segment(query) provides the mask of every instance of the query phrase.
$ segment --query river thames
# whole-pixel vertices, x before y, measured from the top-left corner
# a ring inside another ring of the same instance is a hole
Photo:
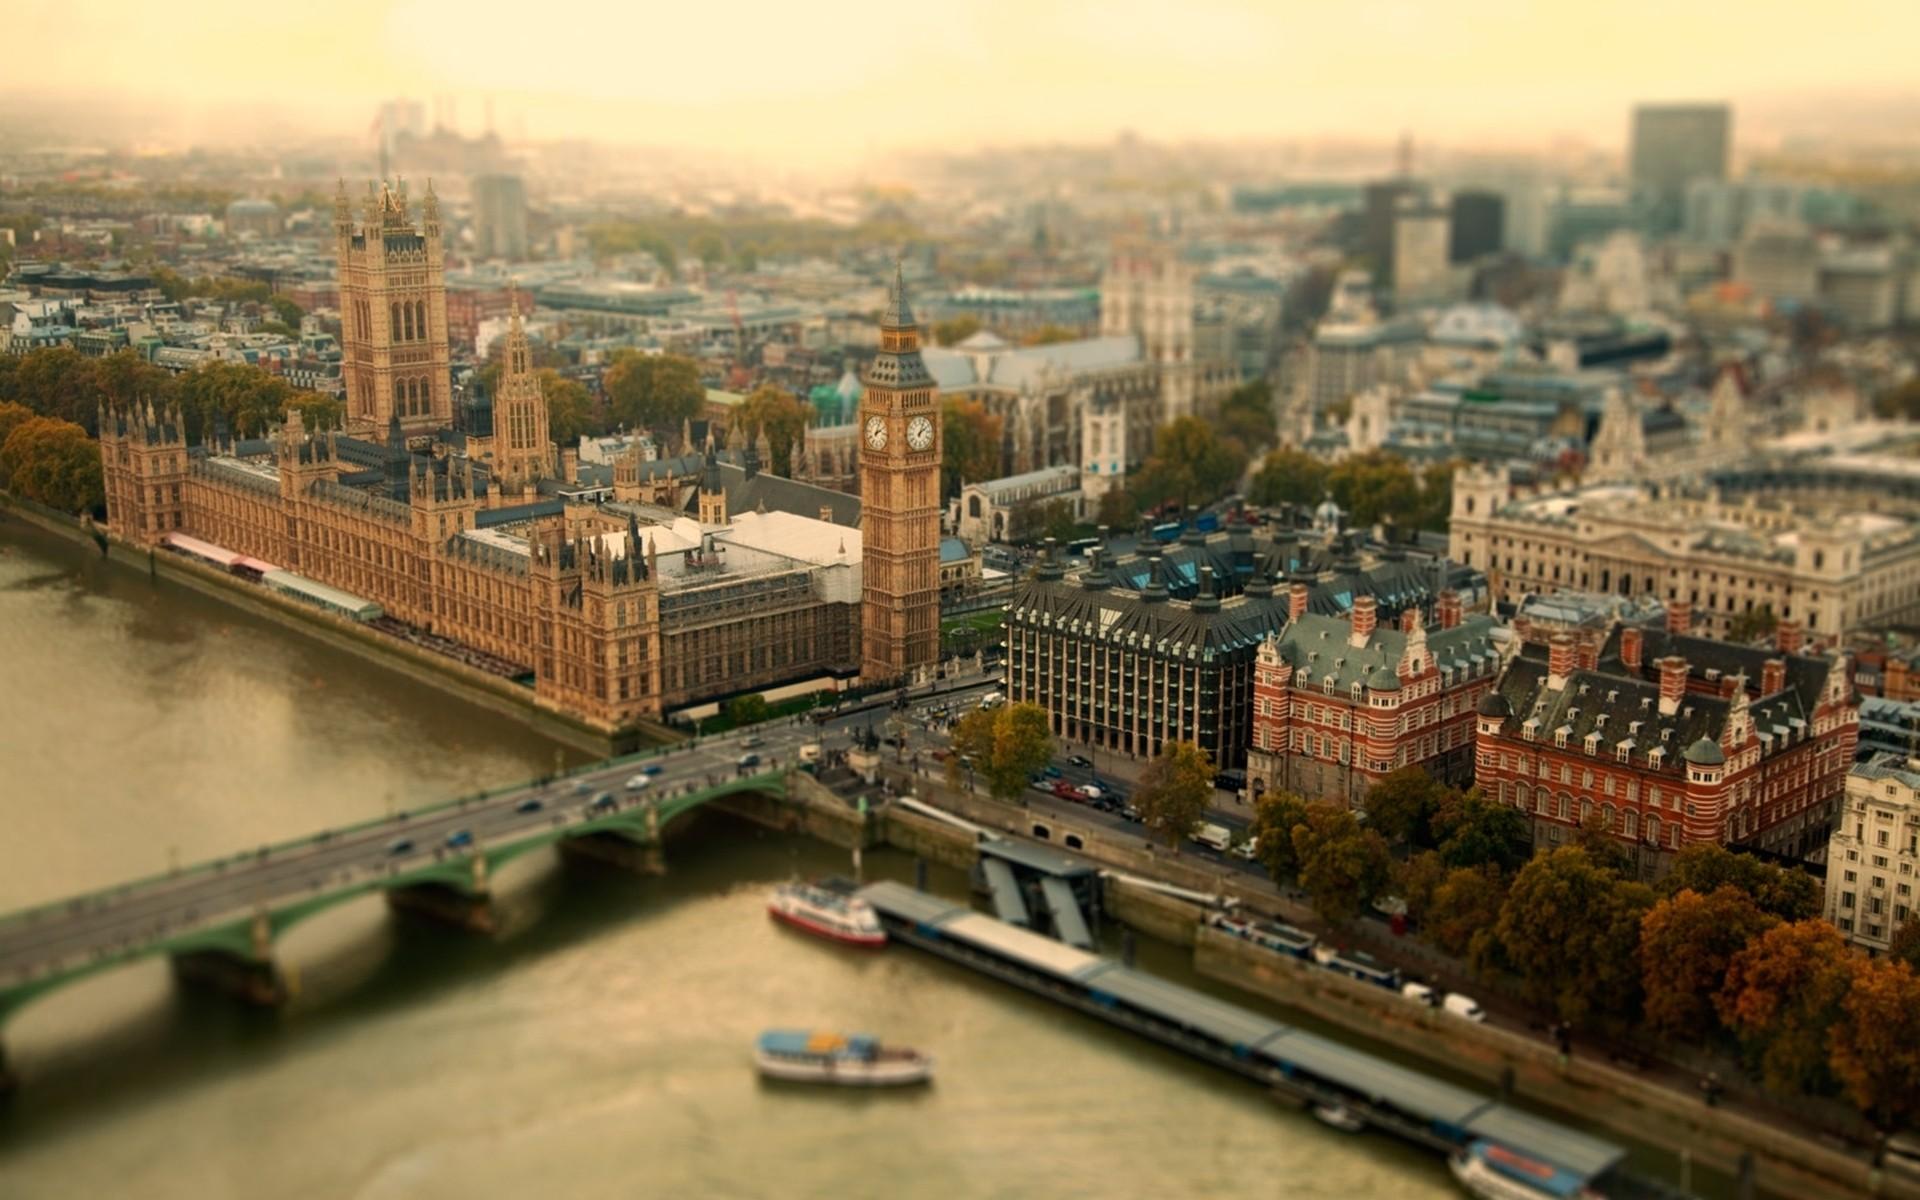
[[[920,954],[845,951],[773,926],[762,913],[768,885],[793,873],[846,871],[842,852],[714,817],[669,844],[669,874],[652,880],[563,865],[549,852],[516,861],[497,878],[500,932],[487,939],[392,916],[376,898],[360,899],[295,928],[276,948],[298,991],[283,1010],[265,1013],[176,987],[161,959],[108,972],[27,1006],[3,1030],[22,1090],[0,1118],[0,1197],[274,1197],[1053,1196],[1443,1197],[1457,1195],[1440,1160],[1383,1138],[1335,1134],[1236,1080]],[[0,821],[0,912],[276,839],[551,770],[557,747],[517,723],[31,529],[0,521]],[[942,1062],[937,1084],[914,1095],[857,1095],[765,1087],[753,1077],[748,1048],[758,1029],[775,1024],[863,1028],[932,1051]],[[1194,983],[1179,951],[1146,944],[1140,965]],[[883,853],[867,861],[869,875],[911,876],[910,861]],[[963,895],[959,874],[935,872],[934,886]]]

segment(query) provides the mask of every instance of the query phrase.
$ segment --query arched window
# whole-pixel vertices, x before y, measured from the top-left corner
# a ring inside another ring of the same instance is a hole
[[[420,340],[426,340],[428,336],[427,310],[425,302],[423,300],[415,302],[417,335]]]
[[[407,414],[407,398],[405,381],[396,378],[393,387],[394,391],[393,402],[394,411],[402,416]]]
[[[403,323],[399,304],[396,302],[390,305],[390,336],[394,341],[403,340]]]

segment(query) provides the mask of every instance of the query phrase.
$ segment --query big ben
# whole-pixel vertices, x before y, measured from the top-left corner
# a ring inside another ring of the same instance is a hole
[[[880,324],[880,350],[864,374],[860,408],[859,455],[862,508],[862,678],[869,683],[895,682],[937,662],[939,633],[939,490],[942,444],[937,388],[920,355],[918,329],[898,268]]]

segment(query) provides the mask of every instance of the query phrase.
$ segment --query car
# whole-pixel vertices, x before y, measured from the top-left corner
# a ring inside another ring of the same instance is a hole
[[[1005,703],[1005,696],[997,691],[986,693],[979,702],[978,707],[984,710],[996,709]]]
[[[1067,761],[1072,766],[1078,768],[1091,768],[1093,764],[1091,759],[1083,755],[1070,755]]]
[[[531,813],[539,811],[544,808],[544,801],[538,796],[525,798],[515,806],[516,813]]]
[[[1057,766],[1049,764],[1041,772],[1047,779],[1060,779],[1062,776],[1062,770]]]
[[[395,839],[387,844],[386,853],[390,856],[396,856],[408,853],[413,850],[414,846],[412,839],[403,837]]]
[[[1088,783],[1079,787],[1079,794],[1084,798],[1091,801],[1097,801],[1103,798],[1107,793],[1100,785]]]
[[[593,797],[589,806],[590,810],[605,811],[612,811],[616,806],[616,800],[613,793],[604,791]]]
[[[1401,989],[1401,995],[1411,1001],[1432,1007],[1439,1007],[1441,995],[1428,985],[1417,982],[1406,982]]]
[[[1447,993],[1441,1005],[1443,1011],[1472,1022],[1484,1023],[1486,1019],[1486,1012],[1473,998],[1457,993]]]
[[[744,738],[740,743],[742,749],[756,749],[764,746],[764,739],[757,735]]]
[[[1234,846],[1231,851],[1235,856],[1247,861],[1253,861],[1257,858],[1259,838],[1252,837]]]
[[[1052,785],[1052,792],[1056,797],[1078,802],[1085,798],[1077,786],[1063,780],[1056,780]]]
[[[461,849],[472,845],[475,840],[470,830],[462,829],[448,834],[444,840],[445,847],[449,849]]]
[[[1225,769],[1216,773],[1213,780],[1214,787],[1219,790],[1236,792],[1246,787],[1246,776],[1244,771],[1233,769]]]
[[[586,796],[592,794],[593,789],[591,784],[584,780],[579,780],[573,785],[572,790],[575,795]]]
[[[1045,794],[1053,794],[1053,784],[1042,776],[1035,776],[1030,781],[1031,788]]]
[[[645,789],[651,782],[650,777],[643,773],[630,776],[625,782],[624,786],[627,791],[637,791]]]
[[[817,743],[808,743],[800,746],[798,752],[799,761],[803,763],[816,763],[822,758],[822,746]]]
[[[760,757],[757,753],[749,752],[741,755],[737,761],[737,765],[741,770],[758,766],[760,762]]]
[[[1137,824],[1144,822],[1144,813],[1130,802],[1124,802],[1121,806],[1120,814],[1126,821]]]
[[[648,763],[641,766],[639,769],[640,774],[648,776],[656,776],[662,773],[663,769],[662,765],[658,763]]]
[[[1232,834],[1228,828],[1214,823],[1203,823],[1189,835],[1190,840],[1211,849],[1224,852],[1231,846]]]

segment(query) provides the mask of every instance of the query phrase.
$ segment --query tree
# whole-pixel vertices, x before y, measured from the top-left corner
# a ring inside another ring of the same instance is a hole
[[[0,478],[13,493],[68,513],[94,512],[104,507],[104,481],[99,447],[78,424],[45,417],[34,417],[14,425],[0,449]]]
[[[298,304],[283,296],[274,295],[268,298],[267,303],[281,323],[289,327],[297,337],[305,312]]]
[[[1888,419],[1902,419],[1910,421],[1920,421],[1920,376],[1907,380],[1899,386],[1882,392],[1875,400],[1875,415]]]
[[[1501,907],[1499,917],[1484,938],[1475,939],[1474,958],[1478,965],[1499,967],[1515,975],[1527,1000],[1553,1009],[1560,1018],[1574,1025],[1586,1025],[1601,1017],[1629,1015],[1637,1002],[1639,978],[1637,954],[1640,921],[1655,900],[1651,890],[1637,883],[1623,883],[1614,873],[1595,864],[1583,849],[1569,846],[1531,860],[1518,874]]]
[[[1347,920],[1382,891],[1391,877],[1392,859],[1385,840],[1377,831],[1362,826],[1352,811],[1342,805],[1314,802],[1307,806],[1304,822],[1291,830],[1295,853],[1299,861],[1299,883],[1312,897],[1317,913],[1331,922]]]
[[[940,347],[951,347],[971,336],[982,328],[980,320],[971,314],[964,314],[933,323],[932,330],[934,340]]]
[[[1488,865],[1479,867],[1460,867],[1448,871],[1431,893],[1420,926],[1425,938],[1451,955],[1462,956],[1470,953],[1476,934],[1494,927],[1507,894],[1503,878],[1496,866]]]
[[[737,728],[757,724],[766,720],[770,713],[770,707],[764,695],[756,692],[731,698],[725,705],[725,713],[730,723]]]
[[[41,416],[67,421],[80,425],[90,433],[96,432],[100,397],[98,361],[82,355],[71,347],[62,346],[35,351],[14,362],[4,379],[6,390],[0,397],[21,403]]]
[[[252,364],[224,361],[207,362],[175,380],[175,393],[186,423],[189,440],[205,439],[214,427],[216,416],[224,417],[230,433],[240,437],[258,436],[283,419],[295,391],[284,379]]]
[[[1021,338],[1021,345],[1029,347],[1052,344],[1077,340],[1081,336],[1075,329],[1052,324],[1045,324]]]
[[[1772,635],[1779,622],[1770,605],[1763,604],[1751,611],[1736,614],[1730,619],[1727,640],[1739,643],[1752,642]]]
[[[1131,528],[1139,518],[1139,504],[1129,490],[1121,486],[1113,486],[1103,493],[1097,506],[1096,517],[1098,524],[1106,526],[1111,530],[1123,531]]]
[[[614,420],[631,429],[678,429],[683,422],[697,415],[706,397],[696,362],[683,356],[668,354],[647,355],[631,350],[620,350],[611,358],[602,381]]]
[[[812,405],[773,383],[762,383],[735,408],[732,424],[751,438],[764,435],[768,443],[773,473],[785,477],[791,477],[793,449],[804,434],[813,412]]]
[[[31,420],[37,419],[35,412],[23,405],[9,401],[0,401],[0,447],[4,447],[8,437],[14,429]],[[0,473],[0,488],[7,487],[7,479],[4,473]]]
[[[1430,844],[1430,824],[1449,790],[1419,766],[1408,766],[1394,771],[1369,788],[1363,800],[1368,826],[1394,844]]]
[[[1687,889],[1654,905],[1642,921],[1639,954],[1646,1021],[1658,1033],[1691,1043],[1703,1042],[1718,1026],[1713,999],[1725,981],[1730,961],[1753,939],[1777,922],[1737,889],[1723,886],[1707,896]]]
[[[1920,916],[1911,916],[1894,931],[1886,956],[1891,960],[1903,961],[1920,972]],[[0,438],[4,437],[4,419],[0,417]]]
[[[1046,712],[1037,705],[1024,702],[971,711],[955,725],[951,741],[954,756],[947,761],[948,780],[956,783],[961,769],[960,756],[965,756],[988,784],[991,795],[1005,801],[1018,797],[1030,778],[1051,760],[1055,747]]]
[[[1898,1129],[1920,1114],[1920,979],[1906,962],[1855,956],[1850,963],[1850,985],[1840,1006],[1841,1018],[1831,1029],[1829,1067],[1854,1104],[1882,1130]]]
[[[1817,918],[1776,925],[1756,937],[1731,958],[1723,985],[1714,1000],[1721,1022],[1739,1038],[1750,1059],[1758,1062],[1767,1088],[1785,1096],[1824,1089],[1828,1075],[1828,1033],[1841,1016],[1840,1006],[1850,983],[1848,965],[1851,952],[1838,929]]]
[[[1194,742],[1169,742],[1143,771],[1133,801],[1147,827],[1162,836],[1169,846],[1175,846],[1201,823],[1212,800],[1214,767],[1210,756]]]
[[[1050,537],[1064,543],[1073,540],[1078,531],[1079,522],[1071,502],[1063,500],[1026,502],[1014,510],[1009,518],[1006,541],[1017,543],[1035,543]]]
[[[1328,474],[1328,487],[1334,499],[1345,510],[1354,526],[1369,526],[1390,517],[1398,524],[1411,525],[1420,503],[1420,490],[1411,468],[1404,460],[1384,451],[1375,451],[1343,459]]]
[[[1259,860],[1276,883],[1291,882],[1297,878],[1300,868],[1293,837],[1295,828],[1305,826],[1308,801],[1297,794],[1280,790],[1271,790],[1259,796],[1255,803],[1255,817],[1249,832],[1257,839],[1256,853]]]
[[[317,392],[303,391],[294,391],[289,394],[286,406],[288,410],[298,410],[301,414],[303,424],[309,429],[330,429],[339,427],[344,421],[345,404],[343,400]]]
[[[1594,810],[1580,820],[1570,843],[1585,851],[1595,864],[1618,874],[1626,874],[1633,865],[1632,859],[1619,840],[1614,836],[1603,812]]]
[[[576,445],[580,437],[596,432],[591,394],[585,385],[548,367],[538,372],[541,389],[548,411],[550,437],[562,446]]]
[[[1250,458],[1272,444],[1275,439],[1276,427],[1271,386],[1265,379],[1257,379],[1236,389],[1222,402],[1218,418],[1222,437],[1237,446],[1243,458]]]
[[[978,401],[949,398],[942,403],[942,458],[943,495],[957,495],[962,485],[998,478],[1001,472],[1003,421]]]
[[[1429,824],[1442,861],[1450,868],[1492,866],[1504,877],[1518,871],[1530,856],[1527,818],[1518,809],[1489,801],[1475,788],[1464,793],[1447,790]]]
[[[1221,498],[1234,486],[1246,463],[1236,448],[1224,444],[1209,424],[1189,415],[1172,421],[1157,432],[1153,451],[1140,472],[1137,487],[1139,496],[1146,504],[1155,505],[1173,502],[1183,510]]]
[[[122,350],[94,361],[93,383],[110,406],[123,406],[152,401],[158,406],[166,405],[176,391],[174,375],[154,366],[132,350]]]
[[[1712,843],[1696,843],[1680,851],[1662,885],[1670,896],[1686,889],[1706,896],[1722,886],[1731,886],[1746,894],[1759,909],[1785,921],[1801,921],[1818,915],[1823,897],[1819,882],[1802,871],[1770,865],[1750,855],[1733,852]]]
[[[1303,451],[1290,448],[1281,448],[1269,452],[1252,478],[1248,492],[1249,502],[1261,506],[1288,504],[1310,506],[1317,505],[1327,494],[1328,469],[1325,464]]]

